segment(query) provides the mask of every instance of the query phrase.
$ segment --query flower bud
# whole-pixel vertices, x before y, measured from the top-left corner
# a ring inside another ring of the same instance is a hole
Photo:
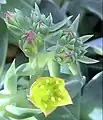
[[[40,33],[45,34],[47,34],[49,31],[48,25],[47,27],[45,24],[41,24],[40,27]]]
[[[31,31],[29,32],[27,32],[25,38],[26,36],[26,41],[27,39],[28,43],[32,43],[32,45],[36,38],[36,33],[35,33]]]
[[[11,24],[15,26],[18,26],[17,22],[15,20],[15,14],[13,12],[7,11],[5,14],[6,19],[5,19],[7,23]]]

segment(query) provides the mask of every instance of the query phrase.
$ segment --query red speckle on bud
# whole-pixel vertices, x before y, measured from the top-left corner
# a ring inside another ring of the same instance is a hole
[[[67,57],[72,57],[72,52],[67,52],[65,53]]]
[[[7,20],[9,20],[13,19],[14,15],[12,12],[8,11],[5,13],[5,15]]]
[[[39,24],[42,24],[43,22],[43,20],[41,20],[40,19]]]
[[[34,41],[36,37],[36,33],[35,33],[31,31],[32,32],[27,32],[26,35],[26,40],[31,43],[33,43],[33,41]]]
[[[68,36],[71,36],[72,38],[73,34],[72,32],[68,32]]]

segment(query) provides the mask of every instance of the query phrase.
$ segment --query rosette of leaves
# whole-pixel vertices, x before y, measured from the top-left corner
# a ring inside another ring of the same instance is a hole
[[[90,46],[85,45],[84,43],[92,37],[94,35],[86,35],[79,37],[77,33],[77,30],[79,22],[79,16],[80,18],[79,14],[72,24],[64,27],[59,30],[58,31],[56,35],[55,36],[57,40],[56,41],[55,45],[52,46],[47,49],[50,51],[55,51],[56,53],[55,58],[57,62],[58,60],[58,63],[63,64],[69,63],[68,64],[70,65],[79,61],[80,62],[88,64],[96,63],[99,61],[90,58],[84,55],[88,52],[87,49]]]

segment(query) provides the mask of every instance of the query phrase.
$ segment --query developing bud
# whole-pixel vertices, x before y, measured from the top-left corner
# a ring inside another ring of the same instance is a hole
[[[14,18],[14,14],[12,12],[8,11],[5,13],[6,19],[8,21]]]
[[[73,53],[72,55],[72,52],[67,52],[65,53],[67,57],[72,57]]]
[[[6,19],[5,19],[7,23],[11,24],[15,26],[19,26],[18,25],[15,19],[15,14],[13,12],[7,11],[5,14]]]
[[[27,32],[26,35],[26,39],[29,43],[33,43],[36,38],[36,33],[35,33],[31,31],[29,32]]]

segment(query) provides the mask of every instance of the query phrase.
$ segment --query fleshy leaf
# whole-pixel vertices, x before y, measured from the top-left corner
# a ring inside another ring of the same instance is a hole
[[[9,93],[16,93],[17,91],[17,78],[15,66],[15,60],[14,60],[7,72],[5,76],[4,83],[4,90],[5,90]]]
[[[37,107],[41,109],[45,115],[46,116],[56,109],[58,106],[62,106],[70,104],[72,104],[72,101],[70,96],[65,87],[65,84],[63,79],[54,77],[40,77],[42,78],[38,78],[36,81],[36,82],[33,83],[30,89],[30,98],[29,98],[32,103]]]
[[[34,72],[31,67],[29,63],[25,63],[21,65],[16,69],[16,74],[19,76],[25,76],[34,75]]]
[[[35,2],[35,12],[39,14],[40,16],[40,11],[38,6]]]
[[[67,22],[68,24],[68,21],[73,17],[71,16],[58,23],[51,26],[50,28],[50,32],[53,32],[59,29],[65,25]]]
[[[17,119],[23,119],[28,117],[32,117],[34,114],[35,116],[41,113],[42,112],[38,109],[24,108],[17,107],[12,105],[7,105],[5,108],[7,112],[6,115],[7,113],[7,115],[12,117],[12,116]]]
[[[80,13],[73,22],[70,27],[70,28],[73,32],[77,33],[77,31],[79,23],[80,17]]]
[[[81,39],[83,43],[87,41],[92,37],[94,36],[92,35],[86,35],[79,38]]]
[[[0,18],[0,77],[1,75],[2,74],[5,63],[7,52],[8,44],[8,40],[7,27],[3,19]]]
[[[83,56],[77,60],[81,62],[83,63],[90,64],[98,63],[99,61],[88,57],[86,56]]]

